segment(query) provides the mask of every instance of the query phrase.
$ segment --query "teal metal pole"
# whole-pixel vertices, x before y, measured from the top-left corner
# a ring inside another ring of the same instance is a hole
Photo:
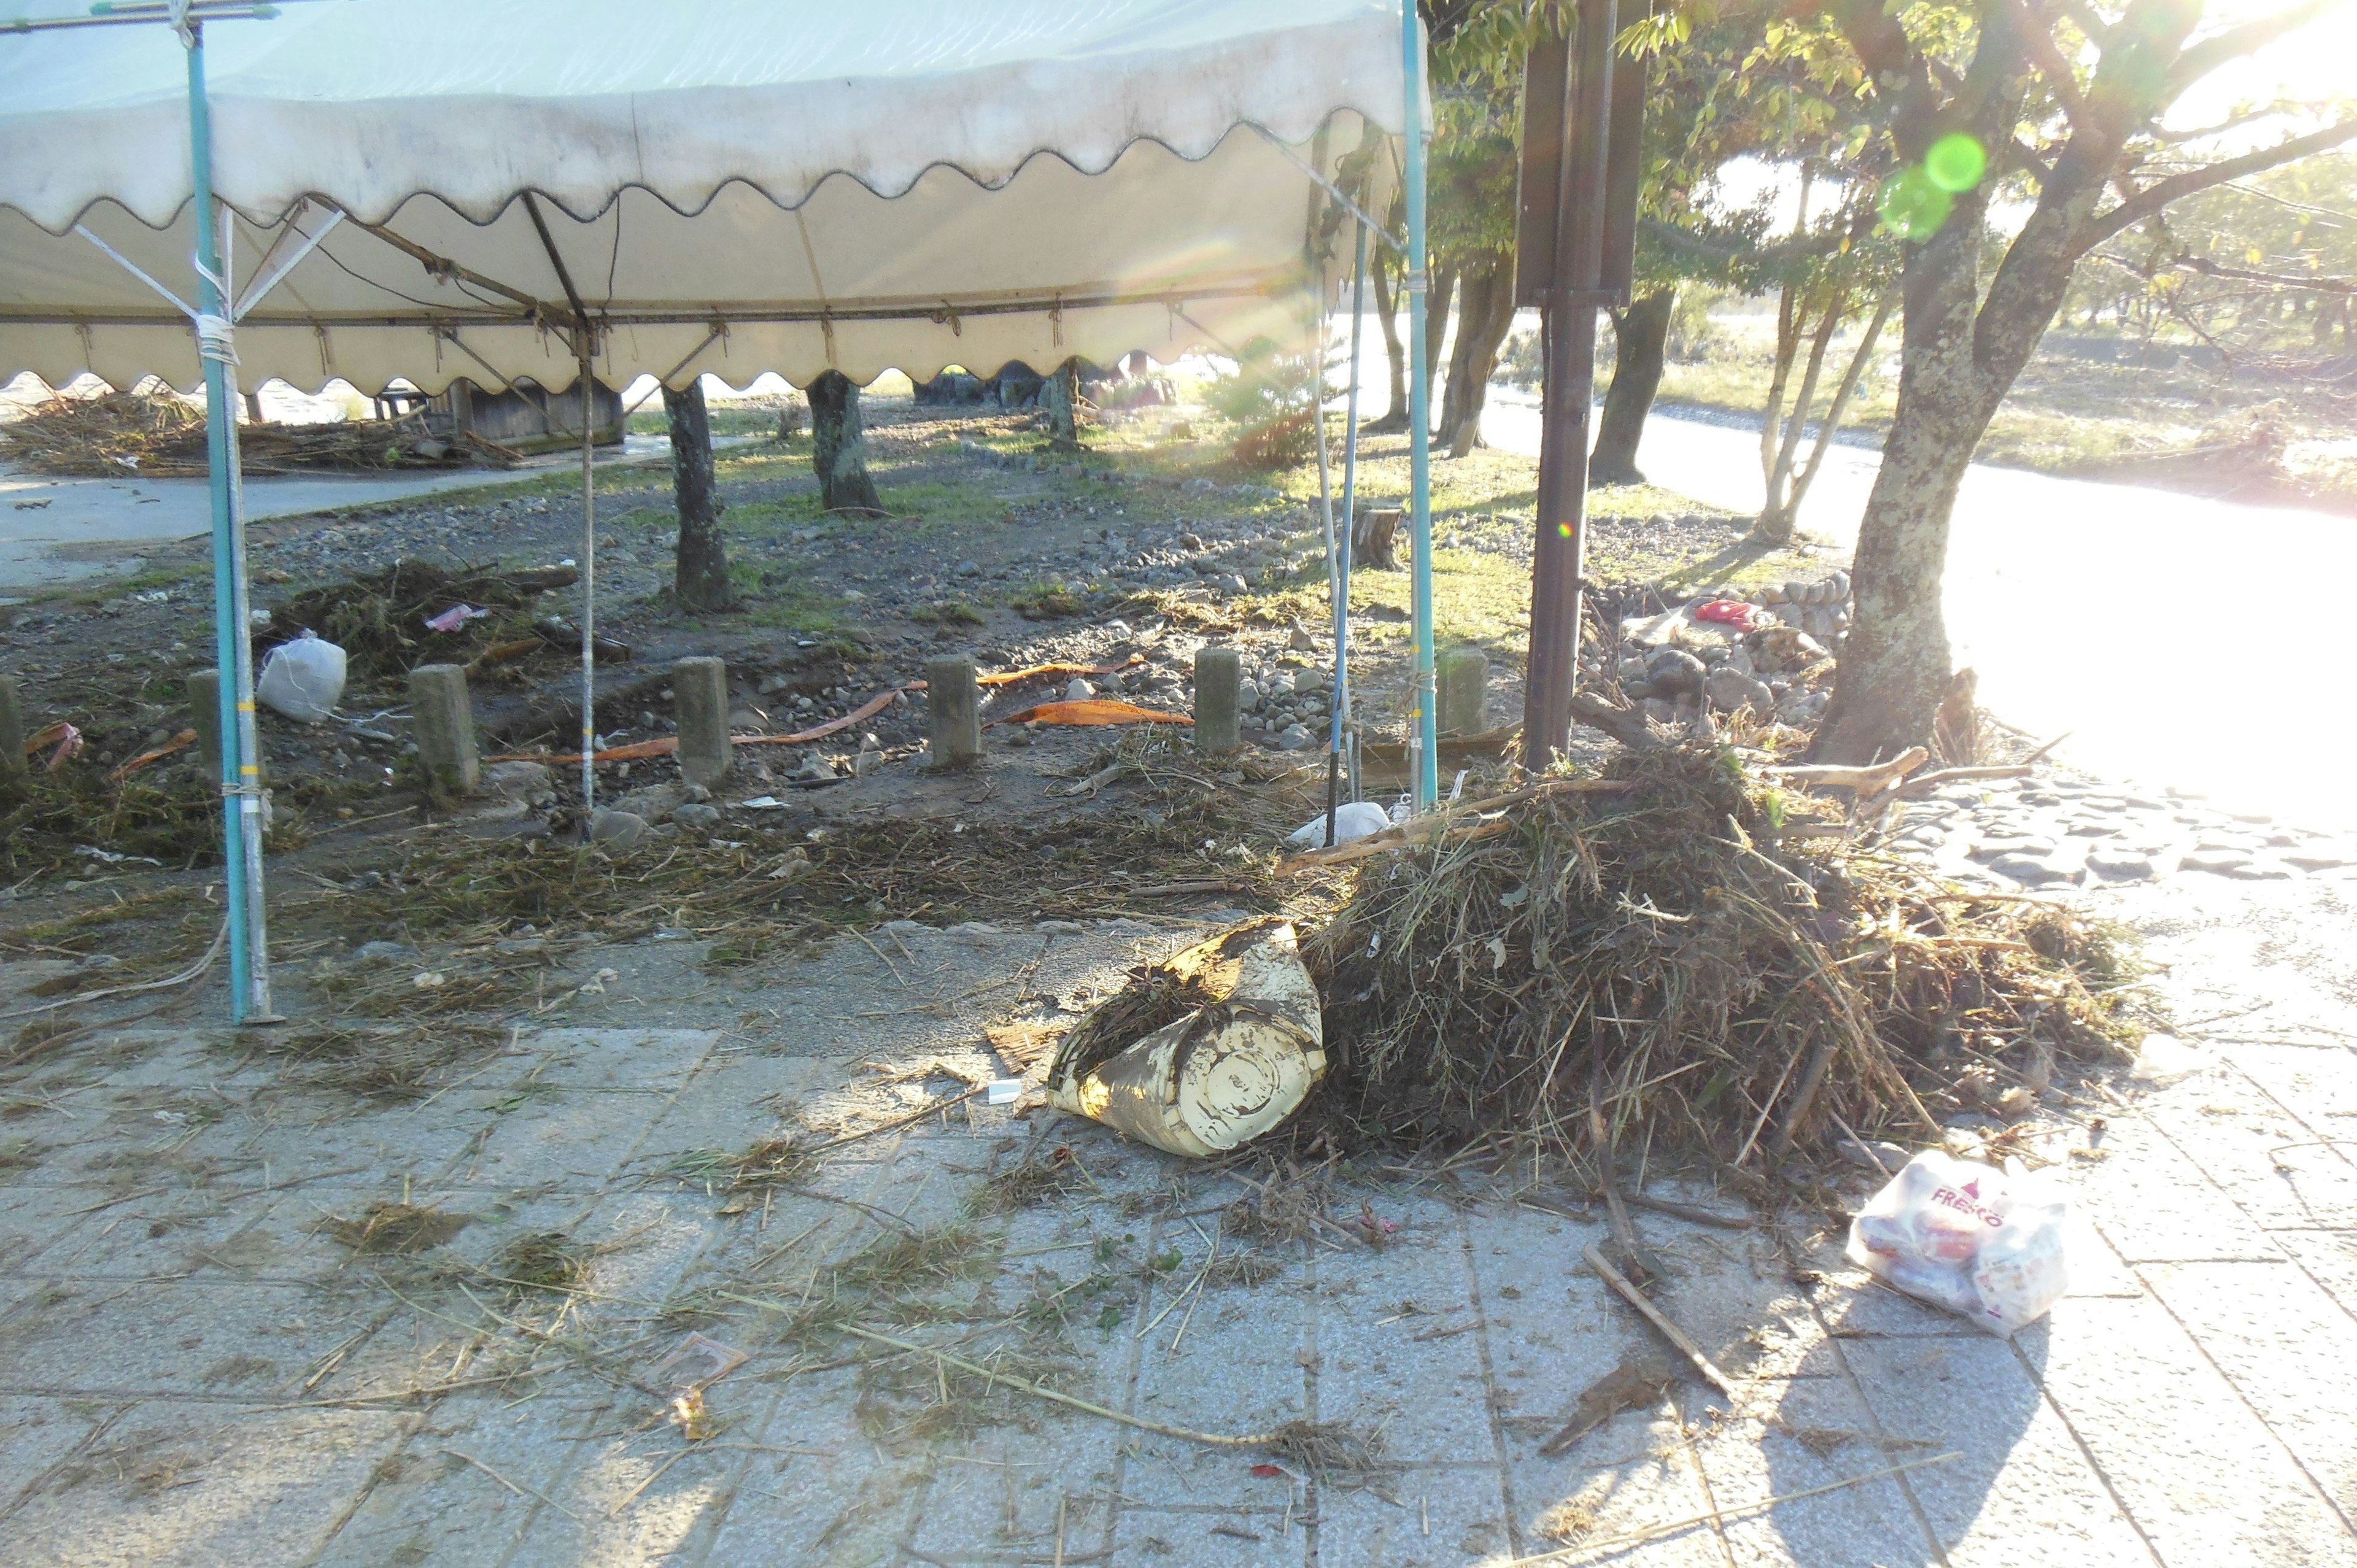
[[[1410,437],[1414,671],[1408,743],[1413,777],[1413,803],[1419,811],[1433,807],[1438,799],[1436,721],[1435,641],[1432,598],[1426,321],[1426,156],[1422,121],[1423,41],[1414,0],[1402,0],[1405,124],[1405,174],[1408,253],[1407,286],[1410,301],[1409,434]]]
[[[212,535],[224,841],[223,863],[231,975],[231,1016],[235,1024],[246,1021],[252,999],[246,840],[249,828],[246,789],[259,786],[259,769],[244,738],[252,732],[239,708],[253,699],[237,676],[247,652],[240,644],[249,634],[241,616],[232,508],[233,451],[230,424],[235,417],[229,365],[199,332],[199,350],[207,399],[207,440]],[[192,22],[186,37],[199,312],[225,321],[231,307],[223,294],[210,166],[210,123],[201,26]]]

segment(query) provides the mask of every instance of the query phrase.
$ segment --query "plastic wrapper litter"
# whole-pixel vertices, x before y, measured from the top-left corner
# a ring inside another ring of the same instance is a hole
[[[2034,1176],[2015,1165],[2006,1172],[1929,1150],[1916,1155],[1851,1222],[1847,1256],[1904,1293],[1954,1312],[2007,1338],[2046,1313],[2069,1287],[2063,1234],[2068,1202],[2054,1182]]]
[[[257,699],[289,718],[305,723],[318,723],[332,717],[344,691],[347,676],[346,650],[306,629],[296,638],[270,650],[254,686]]]

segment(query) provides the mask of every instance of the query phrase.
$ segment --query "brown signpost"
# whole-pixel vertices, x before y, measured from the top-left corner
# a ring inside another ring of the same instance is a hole
[[[1542,311],[1544,374],[1523,741],[1524,767],[1536,771],[1566,747],[1577,660],[1587,488],[1595,362],[1597,309],[1628,304],[1631,279],[1645,84],[1641,62],[1613,53],[1623,8],[1618,0],[1580,0],[1575,38],[1544,37],[1533,45],[1526,69],[1517,239],[1517,304]],[[1631,21],[1650,11],[1650,0],[1627,0]]]

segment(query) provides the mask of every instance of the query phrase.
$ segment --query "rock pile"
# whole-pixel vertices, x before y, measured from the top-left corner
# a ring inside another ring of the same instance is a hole
[[[1776,612],[1780,618],[1837,649],[1852,620],[1851,585],[1848,573],[1837,571],[1829,577],[1812,583],[1793,581],[1768,586],[1759,594],[1759,603]]]
[[[1247,729],[1256,727],[1263,739],[1283,750],[1297,750],[1315,745],[1327,734],[1331,703],[1331,678],[1329,671],[1290,657],[1261,665],[1240,682],[1240,712],[1246,715]]]

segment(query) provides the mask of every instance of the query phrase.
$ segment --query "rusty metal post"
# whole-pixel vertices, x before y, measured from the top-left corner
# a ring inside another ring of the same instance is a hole
[[[1618,0],[1580,0],[1577,40],[1534,47],[1525,86],[1525,134],[1518,248],[1522,301],[1543,310],[1545,363],[1523,743],[1523,765],[1534,771],[1548,765],[1568,744],[1570,702],[1577,676],[1598,308],[1627,297],[1641,109],[1641,80],[1628,81],[1615,92],[1613,43],[1619,22]]]

